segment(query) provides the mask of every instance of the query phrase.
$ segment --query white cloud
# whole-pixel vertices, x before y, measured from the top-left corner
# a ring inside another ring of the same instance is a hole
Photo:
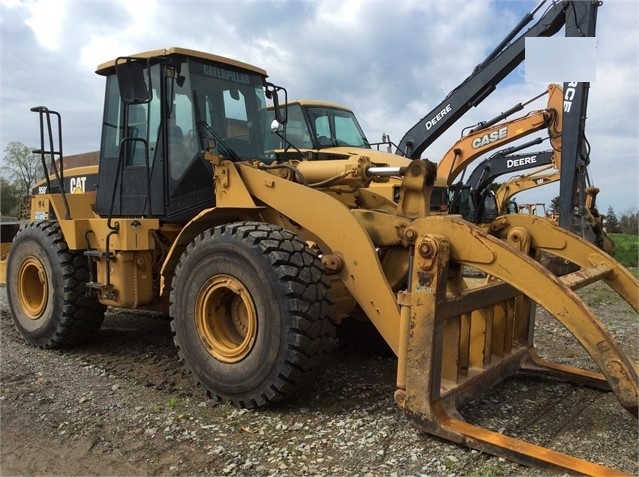
[[[67,15],[69,4],[69,0],[37,0],[39,1],[29,2],[25,4],[30,16],[26,19],[25,23],[31,27],[40,45],[44,48],[51,51],[59,51],[63,45],[65,39],[64,34],[65,22]]]
[[[330,25],[342,31],[358,27],[358,22],[365,6],[361,0],[347,0],[339,2],[319,2],[315,23],[319,25]]]
[[[93,73],[98,64],[122,55],[153,49],[177,46],[208,51],[258,65],[269,72],[270,80],[288,88],[290,99],[303,97],[333,101],[352,107],[370,139],[377,142],[385,131],[398,143],[408,129],[432,109],[472,71],[537,1],[442,0],[428,1],[266,1],[67,1],[53,0],[26,2],[0,0],[2,8],[0,47],[2,74],[0,78],[0,149],[12,140],[32,144],[37,140],[36,120],[28,108],[40,103],[62,113],[66,154],[95,150],[99,143],[99,125],[101,118],[103,79]],[[602,190],[598,200],[621,210],[628,203],[627,191],[636,189],[638,142],[638,9],[636,0],[610,0],[600,8],[597,29],[597,81],[591,85],[587,132],[592,148],[592,174]],[[464,126],[488,119],[546,88],[544,84],[526,84],[520,71],[498,88],[479,108],[472,109],[423,154],[435,160],[458,138]],[[548,191],[540,187],[538,194],[549,196]]]

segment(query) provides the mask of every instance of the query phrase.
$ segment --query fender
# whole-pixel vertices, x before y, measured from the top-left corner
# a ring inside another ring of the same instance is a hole
[[[236,221],[251,220],[259,220],[259,211],[264,207],[246,208],[236,208],[214,207],[202,211],[182,228],[176,239],[172,244],[160,272],[160,296],[168,298],[170,290],[170,283],[176,267],[183,252],[191,241],[199,234],[209,229],[219,225],[226,224]]]

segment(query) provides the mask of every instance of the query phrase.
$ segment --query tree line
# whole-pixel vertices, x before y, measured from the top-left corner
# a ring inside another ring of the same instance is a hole
[[[31,148],[19,142],[10,142],[4,150],[3,165],[0,169],[0,216],[16,216],[23,197],[29,195],[31,187],[45,176],[39,154],[34,154]],[[607,212],[603,217],[605,227],[608,233],[639,234],[639,211],[634,207],[627,209],[618,216],[610,205]],[[557,195],[549,205],[549,211],[554,212],[559,209],[559,199]]]
[[[23,197],[29,195],[31,187],[40,180],[44,178],[43,166],[39,155],[34,154],[31,148],[19,142],[11,142],[5,147],[3,160],[4,164],[0,169],[0,215],[5,216],[16,216]]]
[[[604,224],[608,233],[619,233],[639,235],[639,211],[635,208],[631,208],[621,213],[619,219],[611,206],[609,206],[605,217]]]
[[[636,207],[631,207],[623,211],[619,217],[613,209],[612,206],[608,206],[606,214],[601,214],[603,221],[603,225],[607,233],[618,233],[639,235],[639,212]],[[559,210],[560,196],[554,197],[549,205],[549,209],[552,214],[558,214]]]

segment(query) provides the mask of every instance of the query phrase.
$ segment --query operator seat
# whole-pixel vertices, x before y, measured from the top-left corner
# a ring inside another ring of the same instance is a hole
[[[184,173],[192,158],[184,145],[184,136],[182,130],[179,126],[175,125],[170,127],[169,134],[169,149],[170,153],[169,158],[170,163],[171,179],[178,180]]]

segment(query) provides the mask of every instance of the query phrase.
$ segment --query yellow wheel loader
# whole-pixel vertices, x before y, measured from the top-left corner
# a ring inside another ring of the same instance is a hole
[[[466,423],[456,408],[519,371],[542,373],[613,391],[623,407],[636,417],[639,386],[636,363],[626,355],[574,290],[599,280],[605,282],[636,311],[639,300],[638,280],[605,253],[571,233],[537,218],[518,215],[494,223],[492,234],[456,216],[430,216],[430,197],[437,169],[433,163],[390,155],[387,162],[362,150],[345,158],[277,159],[266,106],[269,95],[278,109],[280,88],[268,82],[265,70],[228,58],[176,47],[121,57],[99,66],[97,73],[107,78],[98,181],[64,169],[61,145],[52,140],[59,114],[42,106],[36,107],[41,127],[41,152],[48,178],[31,199],[31,220],[16,234],[0,269],[14,323],[26,342],[48,349],[84,341],[97,334],[107,306],[136,310],[158,310],[170,313],[175,344],[186,369],[210,397],[250,409],[280,400],[299,388],[332,348],[336,324],[353,313],[365,313],[398,358],[395,400],[415,426],[437,436],[522,463],[592,475],[611,473],[610,469]],[[547,361],[538,356],[534,343],[535,306],[540,305],[571,332],[600,369],[597,373]],[[535,260],[541,250],[578,264],[579,270],[558,279]],[[398,203],[379,192],[371,183],[388,176],[401,177]]]
[[[285,117],[278,120],[275,106],[269,106],[269,113],[272,120],[271,127],[274,137],[276,155],[279,161],[309,160],[314,161],[344,160],[363,155],[369,158],[372,164],[394,165],[400,167],[406,164],[406,158],[391,153],[393,145],[390,141],[378,143],[369,142],[354,113],[350,108],[333,102],[307,99],[298,99],[281,104]],[[399,176],[389,174],[377,177],[371,177],[370,187],[374,188],[377,193],[395,202],[399,200],[401,180]],[[430,211],[434,216],[447,212],[448,196],[448,188],[445,178],[437,177],[430,201]],[[382,145],[387,146],[388,151],[379,150]]]

